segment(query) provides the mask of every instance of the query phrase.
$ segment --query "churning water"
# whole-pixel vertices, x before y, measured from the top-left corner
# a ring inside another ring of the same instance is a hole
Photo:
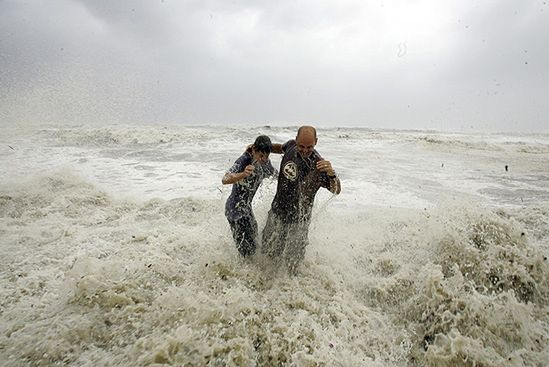
[[[319,129],[318,151],[332,163],[342,180],[343,192],[337,197],[324,190],[317,196],[306,257],[296,277],[259,256],[243,261],[237,255],[222,208],[231,188],[220,184],[223,173],[259,133],[282,143],[294,137],[296,128],[267,127],[50,126],[38,128],[6,128],[0,139],[0,357],[1,365],[150,366],[544,366],[549,360],[549,135],[491,135],[357,129]],[[260,229],[264,223],[277,181],[264,181],[253,202]],[[277,168],[281,157],[272,155],[273,163]]]

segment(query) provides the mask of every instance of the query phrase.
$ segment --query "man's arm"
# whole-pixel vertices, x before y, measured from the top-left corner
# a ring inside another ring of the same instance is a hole
[[[339,179],[334,172],[334,176],[328,176],[330,180],[330,186],[329,191],[337,195],[340,194],[341,190],[341,184]]]
[[[323,159],[316,162],[316,167],[319,171],[324,172],[327,174],[329,181],[329,191],[337,195],[341,192],[341,183],[334,170],[332,167],[331,162]]]
[[[274,153],[278,154],[282,154],[284,153],[283,146],[282,144],[274,143],[276,144],[272,144],[272,148],[271,152]]]
[[[275,143],[272,145],[271,153],[282,154],[284,153],[283,146],[283,144]],[[253,144],[249,144],[246,148],[245,152],[250,152],[251,154],[251,150],[253,146]]]

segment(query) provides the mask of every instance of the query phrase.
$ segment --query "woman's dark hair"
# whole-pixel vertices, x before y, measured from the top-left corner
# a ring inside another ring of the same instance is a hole
[[[272,145],[271,141],[269,137],[265,135],[262,135],[257,137],[253,145],[254,149],[257,151],[264,153],[270,154],[272,149]]]

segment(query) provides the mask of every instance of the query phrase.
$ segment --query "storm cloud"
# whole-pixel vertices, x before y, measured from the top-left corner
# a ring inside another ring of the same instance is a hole
[[[549,16],[547,1],[457,1],[438,2],[429,0],[378,2],[348,1],[132,1],[120,2],[84,0],[22,1],[5,0],[0,2],[0,118],[4,124],[47,123],[56,122],[81,123],[291,124],[309,123],[321,126],[361,126],[378,128],[547,132],[549,111]]]

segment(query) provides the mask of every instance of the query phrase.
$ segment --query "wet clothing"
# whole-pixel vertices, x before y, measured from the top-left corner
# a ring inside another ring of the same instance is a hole
[[[243,172],[247,165],[254,165],[254,172],[249,176],[233,184],[231,193],[226,202],[225,209],[225,215],[231,227],[232,234],[238,250],[242,256],[247,256],[251,255],[255,252],[257,241],[257,224],[252,211],[252,200],[257,190],[263,179],[274,175],[275,171],[270,161],[264,163],[254,162],[251,152],[246,152],[238,158],[228,172],[233,174]]]
[[[228,219],[231,229],[232,234],[237,248],[241,256],[245,257],[250,256],[254,254],[257,246],[257,223],[255,219],[252,214],[252,216],[244,216],[236,220]]]
[[[233,184],[231,193],[226,202],[225,209],[226,218],[234,221],[244,216],[253,216],[252,207],[252,200],[257,190],[263,179],[274,175],[275,171],[269,159],[264,165],[259,162],[254,162],[251,153],[246,152],[237,159],[233,165],[226,173],[233,174],[243,172],[248,165],[254,165],[254,170],[251,175]]]
[[[261,252],[273,259],[279,259],[283,258],[290,272],[295,273],[297,267],[304,258],[305,254],[305,250],[308,245],[308,237],[309,221],[299,221],[291,223],[286,223],[279,217],[271,211],[269,211],[267,221],[262,236],[262,245]]]
[[[272,204],[272,212],[278,216],[284,223],[292,223],[300,221],[310,221],[311,214],[315,196],[320,187],[330,188],[330,180],[326,172],[321,172],[316,169],[316,163],[323,159],[315,149],[308,158],[303,158],[298,152],[295,140],[290,140],[282,146],[284,153],[281,163],[278,180],[277,191]]]
[[[330,179],[327,174],[316,169],[316,163],[323,159],[315,149],[308,158],[302,157],[298,152],[295,140],[290,140],[282,146],[284,153],[281,163],[278,181],[277,189],[262,237],[262,252],[273,258],[283,255],[290,271],[294,271],[304,257],[305,248],[308,244],[308,231],[315,197],[318,190],[322,187],[330,190]]]

